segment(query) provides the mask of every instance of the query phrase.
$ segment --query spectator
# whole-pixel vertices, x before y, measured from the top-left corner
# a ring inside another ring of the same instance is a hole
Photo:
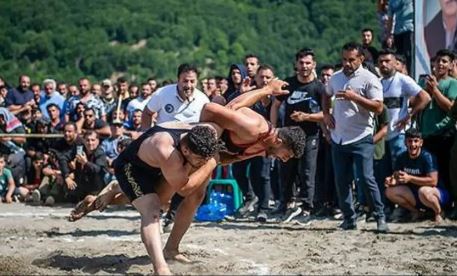
[[[84,110],[84,114],[83,118],[84,119],[77,122],[78,129],[78,133],[84,134],[85,132],[90,131],[95,131],[98,135],[100,137],[106,138],[110,136],[111,132],[109,127],[105,121],[96,118],[94,109],[89,107]]]
[[[238,211],[237,215],[241,217],[245,217],[255,210],[257,213],[257,221],[266,222],[270,208],[269,202],[272,197],[270,170],[272,163],[272,158],[261,156],[256,156],[256,157],[241,161],[233,164],[233,174],[245,197],[245,203]],[[264,88],[270,81],[274,79],[274,68],[268,65],[261,65],[258,69],[255,77],[256,79],[257,88]],[[252,106],[252,109],[261,115],[267,120],[270,118],[271,98],[263,98]]]
[[[228,78],[228,87],[226,93],[223,94],[224,98],[228,101],[229,101],[235,97],[240,94],[240,91],[243,81],[247,76],[247,72],[245,67],[241,64],[232,64],[229,71]]]
[[[0,107],[6,107],[6,97],[8,92],[8,88],[4,85],[1,85],[0,88]]]
[[[387,108],[389,120],[388,133],[386,139],[389,159],[391,164],[395,164],[397,158],[406,148],[404,132],[405,128],[411,123],[411,119],[417,116],[422,109],[430,102],[430,97],[427,92],[422,89],[412,78],[408,76],[396,71],[395,66],[396,62],[395,53],[387,50],[382,50],[379,55],[379,66],[382,77],[381,82],[383,90],[384,103]],[[412,110],[408,112],[408,105],[410,98],[412,101]],[[387,173],[391,174],[392,168],[389,168]]]
[[[85,146],[72,152],[71,157],[70,166],[74,166],[73,177],[70,175],[67,184],[68,192],[67,199],[73,202],[78,202],[88,195],[96,195],[104,186],[104,176],[107,170],[107,160],[105,154],[99,145],[99,141],[98,134],[94,131],[87,131],[83,136]]]
[[[7,95],[5,100],[8,110],[18,117],[20,120],[24,116],[30,115],[31,109],[36,106],[34,99],[34,95],[30,88],[30,80],[29,76],[25,75],[21,75],[19,79],[19,86],[10,90]]]
[[[228,80],[225,78],[221,76],[217,76],[216,78],[217,82],[217,86],[219,91],[219,94],[223,96],[227,90],[228,88]]]
[[[0,199],[2,202],[11,203],[13,202],[13,196],[19,193],[16,190],[16,188],[14,180],[12,173],[9,169],[5,167],[6,163],[6,159],[5,155],[0,155]]]
[[[42,114],[45,119],[49,120],[50,117],[48,113],[47,108],[49,104],[54,104],[58,106],[60,110],[63,110],[64,106],[65,98],[61,95],[55,90],[56,86],[56,82],[52,79],[47,79],[43,81],[44,93],[41,97],[39,102],[39,106]]]
[[[129,84],[126,78],[122,77],[119,77],[117,81],[117,98],[118,102],[116,106],[116,109],[124,110],[130,100],[129,88]]]
[[[284,80],[290,84],[288,85],[289,94],[282,96],[276,97],[273,103],[271,115],[271,121],[275,127],[278,115],[278,110],[282,102],[285,101],[285,121],[284,126],[299,126],[306,134],[306,141],[305,152],[301,158],[291,158],[286,162],[281,164],[281,177],[283,181],[284,199],[283,197],[281,209],[287,212],[284,220],[289,221],[294,217],[301,214],[307,219],[314,207],[314,196],[317,160],[320,128],[319,123],[323,120],[323,116],[321,106],[321,97],[325,92],[325,87],[317,78],[314,73],[316,66],[314,50],[305,48],[298,51],[295,56],[295,62],[296,74]],[[293,184],[297,178],[296,186],[300,188],[300,193],[296,199]],[[301,207],[296,203],[302,203]]]
[[[405,56],[407,67],[408,72],[412,72],[411,64],[412,60],[413,41],[414,23],[413,24],[414,15],[413,0],[389,0],[388,7],[388,33],[394,35],[394,42],[397,53]]]
[[[209,102],[208,98],[199,90],[195,87],[197,86],[198,72],[197,68],[188,64],[181,64],[178,69],[178,83],[165,86],[156,91],[152,96],[143,112],[142,119],[142,126],[143,130],[149,129],[151,126],[153,116],[156,124],[169,121],[194,122],[198,122],[200,117],[200,113],[204,105]]]
[[[26,176],[26,184],[21,185],[18,189],[19,193],[24,201],[32,201],[35,203],[40,203],[40,195],[38,190],[37,190],[40,185],[43,176],[42,173],[44,159],[44,155],[40,152],[39,152],[32,157],[31,166],[27,169]]]
[[[31,85],[31,90],[33,94],[33,98],[35,102],[35,106],[36,105],[38,106],[40,102],[42,94],[42,91],[40,85],[37,83],[35,83]]]
[[[201,86],[202,90],[205,95],[208,95],[208,80],[209,79],[205,78],[201,80]]]
[[[67,97],[69,98],[79,96],[80,92],[77,86],[75,85],[71,85],[68,87],[69,95]]]
[[[457,80],[448,75],[453,66],[453,62],[455,58],[454,54],[449,50],[445,49],[438,51],[434,64],[435,68],[432,75],[426,77],[425,89],[430,95],[432,100],[422,112],[419,121],[419,128],[423,136],[424,144],[425,149],[437,158],[438,166],[438,173],[444,182],[445,187],[449,188],[450,179],[449,178],[449,170],[450,150],[454,141],[455,132],[455,122],[448,115],[457,96]]]
[[[396,71],[401,73],[405,75],[409,75],[408,69],[407,69],[406,65],[406,61],[404,56],[399,54],[395,54],[396,63],[395,66]]]
[[[103,141],[101,144],[101,148],[105,154],[107,160],[108,166],[110,173],[105,179],[105,183],[109,183],[113,179],[114,175],[114,171],[112,165],[114,160],[118,157],[119,153],[117,150],[118,148],[118,143],[124,139],[129,138],[124,135],[124,128],[122,122],[115,122],[110,125],[111,131],[111,136]]]
[[[149,77],[147,81],[148,84],[150,85],[152,93],[153,93],[158,89],[158,85],[157,81],[155,77]]]
[[[361,31],[362,37],[362,47],[365,53],[365,62],[371,62],[372,64],[376,64],[378,56],[378,50],[374,47],[372,45],[374,34],[373,30],[369,28],[366,28]]]
[[[98,98],[100,98],[102,93],[101,85],[97,83],[93,83],[91,89],[91,93],[97,97]]]
[[[141,86],[141,95],[138,97],[130,101],[128,105],[127,104],[126,112],[128,115],[129,120],[131,120],[132,115],[133,111],[138,109],[142,111],[143,111],[145,107],[149,101],[152,95],[152,91],[151,86],[147,83],[143,83]]]
[[[20,185],[24,183],[25,168],[26,168],[24,156],[26,156],[22,146],[27,140],[23,137],[16,137],[12,138],[6,137],[2,137],[0,140],[0,153],[8,155],[7,162],[8,166],[12,172],[16,185]],[[17,134],[25,133],[25,129],[22,123],[10,112],[5,108],[0,108],[0,133],[4,133]]]
[[[58,164],[58,168],[60,168],[61,174],[67,186],[70,181],[68,178],[71,172],[69,166],[69,162],[73,159],[72,154],[76,151],[76,147],[83,144],[83,140],[78,136],[77,131],[77,125],[73,122],[67,122],[64,126],[64,137],[55,141],[51,146],[52,151],[55,152],[56,157]]]
[[[51,103],[47,105],[47,111],[49,115],[49,133],[60,133],[62,132],[64,127],[64,123],[61,119],[61,109],[56,104],[52,103]]]
[[[116,108],[117,103],[115,98],[114,95],[114,89],[110,80],[109,79],[105,79],[102,83],[102,93],[101,98],[100,98],[104,106],[106,114],[107,114],[107,118],[111,118],[113,112]]]
[[[455,135],[454,138],[454,142],[452,148],[451,148],[449,165],[450,167],[450,187],[449,191],[451,192],[453,203],[454,201],[454,207],[450,213],[448,217],[451,219],[457,219],[457,135]],[[450,112],[450,117],[455,121],[457,121],[457,101],[454,100],[454,102]]]
[[[134,140],[140,136],[143,132],[141,127],[142,111],[138,109],[134,111],[133,111],[131,120],[130,121],[124,132],[127,136],[129,136]]]
[[[65,120],[68,121],[73,117],[75,117],[76,109],[77,104],[81,102],[81,103],[85,104],[87,108],[91,108],[94,110],[96,118],[102,120],[106,122],[106,114],[103,103],[96,97],[90,92],[91,85],[89,80],[86,78],[82,78],[79,80],[80,90],[80,94],[77,96],[73,96],[69,99],[66,107],[67,109],[65,112]]]
[[[56,201],[60,202],[64,201],[64,188],[63,190],[64,182],[61,172],[59,168],[57,154],[55,150],[51,149],[48,153],[48,158],[44,165],[42,170],[43,178],[38,189],[34,190],[32,197],[39,200],[44,199],[44,204],[48,206],[52,206]]]
[[[57,92],[59,92],[65,99],[69,98],[69,93],[68,88],[66,83],[60,82],[57,85]]]
[[[374,205],[374,214],[377,221],[377,230],[381,232],[387,232],[388,228],[385,219],[380,193],[373,174],[373,156],[374,152],[373,137],[373,118],[375,113],[380,114],[383,108],[382,85],[375,75],[362,67],[362,50],[360,45],[355,43],[346,43],[342,49],[342,56],[343,70],[339,71],[332,76],[327,87],[327,95],[323,95],[323,104],[324,122],[331,132],[332,146],[332,154],[338,198],[344,216],[344,220],[340,227],[344,230],[356,229],[356,215],[352,202],[351,183],[354,178],[353,171],[354,166],[357,174],[360,178],[360,183],[367,186],[368,194]],[[334,107],[330,115],[330,96],[336,96]]]
[[[210,98],[217,93],[217,82],[215,77],[212,76],[208,78],[206,94],[208,97],[208,98],[212,99]]]
[[[319,79],[323,85],[324,83],[325,87],[328,83],[331,77],[334,73],[335,69],[334,66],[330,65],[323,65],[321,68],[320,78]]]
[[[439,180],[439,175],[435,158],[429,152],[422,148],[423,142],[421,133],[415,129],[411,129],[406,132],[406,139],[407,151],[400,155],[395,165],[395,171],[393,175],[386,178],[385,182],[386,188],[386,196],[394,203],[398,204],[412,212],[412,219],[414,220],[420,217],[420,213],[421,209],[432,209],[434,213],[434,221],[439,224],[442,220],[441,212],[443,207],[449,202],[449,194]]]
[[[260,61],[259,57],[253,54],[249,54],[244,57],[244,65],[246,69],[248,77],[251,79],[251,82],[254,82],[254,78],[259,66],[260,66]]]

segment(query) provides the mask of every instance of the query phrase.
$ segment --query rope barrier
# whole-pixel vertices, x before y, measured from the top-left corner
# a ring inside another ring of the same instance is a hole
[[[62,138],[65,136],[62,134],[45,134],[33,133],[29,134],[23,133],[0,133],[0,138]]]

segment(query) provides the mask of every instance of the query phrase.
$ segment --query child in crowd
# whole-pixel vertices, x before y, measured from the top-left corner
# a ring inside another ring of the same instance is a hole
[[[398,158],[395,165],[394,174],[386,178],[385,182],[387,198],[395,204],[399,204],[402,207],[411,211],[413,221],[419,218],[424,210],[433,210],[434,214],[434,221],[439,224],[442,220],[441,212],[443,207],[448,203],[450,198],[448,192],[443,188],[438,176],[437,163],[434,157],[428,152],[422,148],[423,144],[422,134],[417,129],[410,129],[405,133],[406,140],[407,152],[402,153]]]
[[[13,178],[12,173],[8,168],[5,168],[6,160],[5,156],[4,155],[0,155],[0,194],[1,200],[2,202],[11,203],[13,202],[13,196],[16,190],[15,183]]]

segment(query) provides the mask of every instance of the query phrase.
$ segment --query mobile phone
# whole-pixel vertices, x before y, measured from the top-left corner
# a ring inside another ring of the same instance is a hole
[[[419,75],[418,83],[419,82],[424,82],[431,76],[428,74],[423,74]]]
[[[84,154],[83,151],[83,145],[77,145],[76,152],[78,155],[83,155]]]

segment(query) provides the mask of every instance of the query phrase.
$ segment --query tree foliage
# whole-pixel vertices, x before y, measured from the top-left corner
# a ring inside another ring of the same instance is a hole
[[[27,73],[35,80],[51,76],[59,80],[75,81],[82,76],[88,76],[92,79],[99,80],[115,75],[123,74],[132,79],[143,79],[153,74],[160,79],[175,79],[177,65],[183,62],[191,62],[200,67],[204,75],[227,75],[229,64],[241,62],[244,55],[250,53],[258,54],[263,62],[273,65],[281,78],[292,73],[293,54],[300,48],[309,47],[316,49],[318,63],[338,63],[340,49],[343,43],[353,40],[360,41],[360,30],[368,26],[377,30],[375,0],[358,1],[354,0],[343,1],[335,0],[201,0],[197,1],[185,0],[117,0],[66,0],[3,0],[0,12],[0,75],[9,81],[15,81],[20,74]]]

